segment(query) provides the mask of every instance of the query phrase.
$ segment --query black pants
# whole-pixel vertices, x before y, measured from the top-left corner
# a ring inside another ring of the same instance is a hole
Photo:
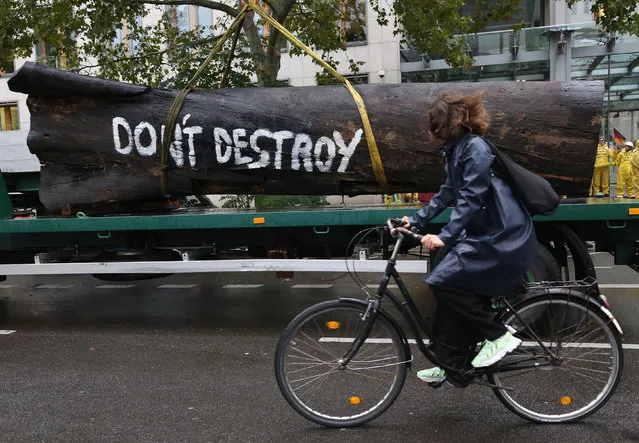
[[[432,348],[438,359],[444,363],[456,366],[462,366],[468,363],[468,356],[476,343],[485,339],[492,341],[502,336],[507,330],[504,325],[496,322],[490,314],[489,307],[490,300],[483,296],[431,286],[433,292],[437,299],[437,306],[433,328],[434,338],[443,344],[435,342]],[[462,351],[454,349],[460,347]]]

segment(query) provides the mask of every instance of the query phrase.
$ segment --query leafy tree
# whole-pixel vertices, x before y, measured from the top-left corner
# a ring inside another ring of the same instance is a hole
[[[94,75],[156,86],[181,87],[193,74],[218,37],[239,11],[240,1],[232,0],[0,0],[0,53],[5,60],[18,56],[29,56],[34,46],[45,40],[47,48],[43,55],[58,61],[69,69],[77,69],[81,66],[94,66],[81,71]],[[491,20],[512,23],[514,28],[521,26],[519,18],[521,0],[455,0],[435,1],[413,0],[369,0],[379,23],[391,26],[414,46],[420,53],[441,54],[454,68],[468,66],[471,60],[465,52],[463,39],[451,38],[456,34],[471,34],[481,31]],[[260,0],[272,16],[287,27],[297,38],[315,48],[333,65],[337,63],[331,54],[345,48],[347,40],[360,40],[365,37],[364,0]],[[265,25],[252,11],[243,24],[243,31],[230,80],[230,86],[245,86],[249,84],[249,73],[256,73],[260,85],[275,85],[285,39],[277,30]],[[635,0],[596,0],[592,2],[592,13],[604,11],[603,15],[597,13],[597,21],[605,30],[639,34],[639,14]],[[193,5],[218,11],[224,16],[213,28],[198,27],[195,31],[181,31],[171,24],[176,18],[169,8],[181,5]],[[197,85],[204,88],[214,88],[219,82],[228,52],[222,52]],[[160,21],[153,27],[142,27],[137,19],[148,12],[147,7],[159,8],[164,12]],[[122,43],[113,43],[124,24],[129,38]],[[357,73],[362,62],[349,59],[350,71]],[[300,51],[292,45],[290,52],[296,56]],[[462,9],[471,11],[471,15],[459,14]],[[571,6],[579,0],[568,0]]]
[[[225,195],[219,199],[225,203],[221,204],[223,208],[250,209],[254,203],[256,209],[261,210],[272,210],[296,207],[308,208],[311,207],[318,207],[328,205],[328,202],[325,196],[288,195]]]
[[[220,197],[220,200],[224,202],[222,205],[223,208],[244,209],[250,209],[255,200],[255,195],[226,195]]]
[[[257,209],[266,210],[271,210],[295,207],[307,208],[312,207],[318,207],[328,205],[328,202],[325,196],[316,196],[296,195],[292,196],[262,195],[257,195],[255,198],[255,205]]]
[[[596,0],[591,3],[591,12],[597,24],[607,31],[614,31],[626,34],[639,35],[639,7],[636,0]],[[572,7],[581,0],[568,0],[568,5]]]

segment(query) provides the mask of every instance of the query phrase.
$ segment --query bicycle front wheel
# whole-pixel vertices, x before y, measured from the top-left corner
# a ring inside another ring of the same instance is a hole
[[[498,364],[489,376],[490,382],[504,389],[494,388],[495,394],[509,409],[524,418],[534,422],[553,423],[571,422],[588,416],[604,405],[613,394],[619,382],[623,365],[623,352],[618,332],[612,322],[597,306],[577,298],[562,294],[532,298],[516,309],[521,321],[512,313],[504,321],[517,331],[516,336],[523,340],[522,345]]]
[[[331,427],[347,427],[361,425],[379,416],[395,401],[404,384],[409,360],[403,339],[396,327],[383,313],[379,313],[365,342],[345,368],[340,368],[339,360],[343,358],[367,324],[362,318],[367,306],[352,302],[336,300],[321,303],[311,307],[299,314],[289,325],[280,338],[275,357],[275,369],[278,385],[284,397],[293,408],[304,417],[316,423]]]

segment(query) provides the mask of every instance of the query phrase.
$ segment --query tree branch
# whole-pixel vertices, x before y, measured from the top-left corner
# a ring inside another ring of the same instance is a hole
[[[199,6],[224,12],[230,16],[235,17],[239,14],[239,10],[236,9],[224,3],[218,1],[212,0],[146,0],[142,1],[139,1],[139,3],[144,3],[160,5],[190,5]]]

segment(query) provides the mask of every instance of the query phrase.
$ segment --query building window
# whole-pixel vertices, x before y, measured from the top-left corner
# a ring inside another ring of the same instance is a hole
[[[345,43],[362,42],[366,42],[367,38],[366,33],[366,0],[340,0],[341,13],[342,19],[340,22],[340,31],[342,39]]]
[[[351,74],[349,75],[343,75],[352,85],[369,84],[369,74]],[[336,85],[340,85],[342,84],[338,79],[327,73],[323,75],[318,78],[318,86]]]
[[[203,35],[207,36],[212,34],[212,29],[214,22],[214,10],[203,7],[197,6],[197,25],[204,28],[202,31]]]
[[[134,26],[128,23],[123,23],[122,28],[116,29],[116,36],[112,42],[112,49],[121,44],[125,44],[125,51],[129,54],[137,54],[141,44],[140,41],[135,38],[135,30]],[[141,28],[143,23],[143,18],[140,16],[135,16],[135,28]]]
[[[177,27],[181,32],[191,31],[195,26],[192,26],[190,14],[190,5],[178,5],[176,6],[167,6],[167,9],[170,15],[171,23],[172,25]]]
[[[130,54],[134,54],[138,53],[141,45],[141,42],[135,38],[135,34],[131,34],[128,38],[128,49]],[[142,26],[142,18],[141,16],[137,16],[136,18],[135,16],[135,24],[137,28],[141,28]]]
[[[7,104],[0,104],[0,131],[5,131],[18,130],[19,128],[18,109],[17,104],[13,103]]]
[[[356,75],[345,75],[344,77],[349,80],[350,83],[354,85],[363,84],[368,84],[369,82],[369,75],[367,74],[358,74]]]
[[[35,46],[35,54],[37,61],[48,66],[57,67],[57,63],[54,49],[54,46],[47,43],[46,35],[45,37],[44,33]]]
[[[124,31],[121,27],[120,29],[116,29],[116,35],[112,42],[112,48],[123,42],[124,36]]]
[[[73,34],[69,35],[67,39],[65,39],[65,43],[61,48],[57,48],[48,42],[45,34],[43,33],[40,39],[35,46],[35,51],[36,61],[43,64],[60,69],[67,69],[67,53],[65,50],[65,46],[71,48],[75,45],[75,35]]]

